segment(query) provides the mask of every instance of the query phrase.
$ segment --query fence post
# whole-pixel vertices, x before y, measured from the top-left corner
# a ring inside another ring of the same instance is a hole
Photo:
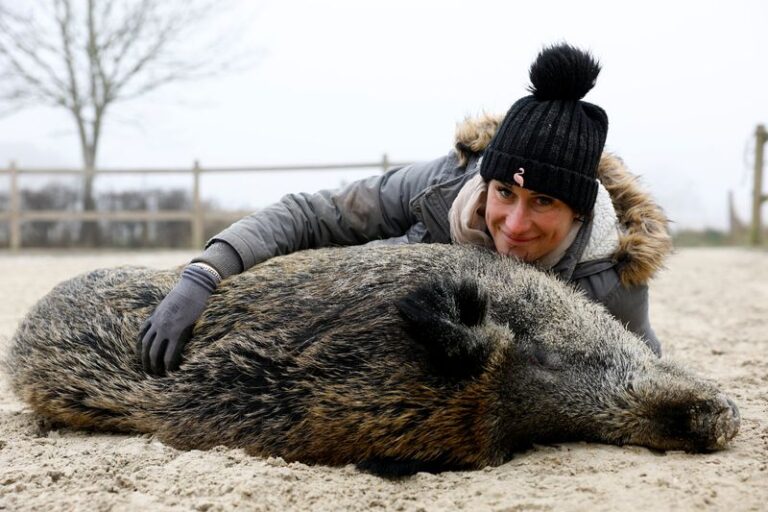
[[[18,170],[15,161],[11,161],[10,165],[10,250],[17,251],[21,248],[20,203],[20,199],[18,181]]]
[[[193,196],[192,229],[192,242],[193,248],[198,249],[202,248],[204,242],[203,239],[204,234],[203,223],[204,224],[201,198],[200,193],[200,179],[201,169],[198,160],[195,159],[193,169]]]
[[[386,173],[388,171],[389,167],[389,161],[387,153],[383,153],[382,158],[382,173]]]
[[[768,138],[768,134],[763,124],[757,126],[755,134],[756,140],[754,170],[754,182],[753,199],[752,220],[750,238],[750,245],[755,246],[760,245],[762,240],[761,211],[762,204],[768,197],[763,195],[762,190],[762,181],[764,154],[764,146]]]

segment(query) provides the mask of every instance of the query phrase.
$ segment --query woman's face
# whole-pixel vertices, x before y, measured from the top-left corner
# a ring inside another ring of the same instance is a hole
[[[488,185],[488,191],[485,212],[486,225],[494,241],[496,250],[501,254],[514,256],[526,262],[536,261],[555,249],[570,231],[576,215],[568,205],[555,198],[497,180],[491,180]]]

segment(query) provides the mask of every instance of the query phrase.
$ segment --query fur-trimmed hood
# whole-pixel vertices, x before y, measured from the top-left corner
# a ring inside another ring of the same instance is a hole
[[[636,176],[628,170],[621,159],[605,151],[602,156],[598,168],[598,178],[610,194],[622,230],[619,240],[619,247],[613,257],[619,264],[619,271],[623,285],[629,286],[647,283],[664,265],[664,261],[673,249],[668,227],[668,219],[662,209],[640,185]],[[501,115],[484,114],[474,118],[467,118],[457,126],[455,150],[461,164],[466,164],[470,158],[483,152],[490,142],[503,118]]]

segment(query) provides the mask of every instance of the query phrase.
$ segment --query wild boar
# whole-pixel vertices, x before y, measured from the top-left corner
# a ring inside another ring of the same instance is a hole
[[[222,282],[195,328],[179,370],[160,378],[144,372],[136,346],[141,323],[178,280],[179,271],[121,268],[92,271],[58,285],[32,309],[15,333],[6,363],[15,392],[40,415],[66,426],[151,434],[177,448],[243,447],[250,454],[308,463],[336,465],[350,463],[384,475],[496,466],[531,444],[577,440],[645,446],[661,450],[709,451],[723,448],[739,429],[739,410],[716,386],[669,360],[657,358],[641,339],[629,332],[605,310],[555,278],[525,264],[476,248],[436,244],[312,250],[274,259]]]

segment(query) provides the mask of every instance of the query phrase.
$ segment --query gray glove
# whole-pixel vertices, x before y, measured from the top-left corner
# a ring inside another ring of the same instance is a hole
[[[183,348],[191,337],[194,324],[204,311],[208,299],[222,279],[214,272],[192,263],[184,269],[180,280],[167,296],[161,301],[152,314],[143,324],[139,336],[139,351],[143,366],[148,373],[159,375],[178,369]]]

